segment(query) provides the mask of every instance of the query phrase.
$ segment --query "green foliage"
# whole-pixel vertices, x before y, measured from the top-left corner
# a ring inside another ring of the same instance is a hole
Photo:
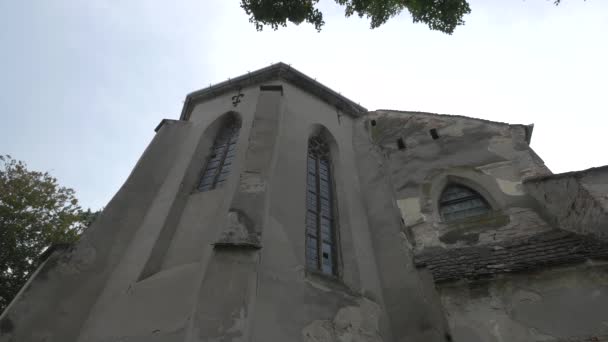
[[[414,23],[420,22],[426,24],[430,29],[449,34],[453,33],[456,27],[465,23],[463,16],[471,12],[468,0],[333,0],[345,7],[345,14],[347,18],[353,15],[370,19],[371,28],[376,28],[382,25],[405,10],[409,11]],[[250,17],[249,21],[255,24],[256,28],[261,31],[266,24],[275,30],[280,26],[286,26],[287,21],[297,24],[304,22],[313,24],[319,32],[324,24],[323,15],[316,7],[319,0],[241,0],[241,6]],[[555,5],[559,5],[562,0],[553,0]]]
[[[264,25],[269,25],[276,30],[279,26],[286,26],[287,20],[298,25],[304,21],[315,25],[314,26],[319,31],[324,23],[321,12],[315,7],[319,0],[286,0],[282,1],[266,0],[242,0],[241,6],[250,17],[250,22],[254,23],[258,30],[262,30]]]
[[[414,22],[421,22],[427,24],[430,29],[452,34],[457,25],[464,24],[463,16],[471,12],[467,0],[334,0],[339,4],[345,7],[346,16],[356,15],[369,18],[371,22],[371,28],[377,28],[404,10],[408,10],[412,16]],[[324,23],[322,14],[316,7],[318,0],[284,0],[280,1],[270,0],[241,0],[241,6],[250,17],[250,22],[254,23],[257,29],[261,31],[265,24],[276,30],[279,26],[286,26],[287,21],[298,24],[305,21],[314,25],[316,29],[320,31]]]
[[[0,156],[0,314],[32,273],[37,268],[40,254],[51,245],[57,243],[71,243],[76,241],[81,233],[95,218],[99,212],[84,211],[80,207],[72,189],[59,186],[56,179],[48,174],[34,171],[29,171],[23,162],[14,160],[9,156]]]

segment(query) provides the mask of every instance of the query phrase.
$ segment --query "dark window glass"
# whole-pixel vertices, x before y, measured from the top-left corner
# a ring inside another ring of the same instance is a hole
[[[439,201],[440,212],[442,217],[445,221],[455,220],[483,214],[489,211],[490,207],[486,200],[479,194],[475,191],[467,187],[450,183],[444,190]]]
[[[239,128],[235,120],[231,118],[221,129],[217,135],[209,157],[208,158],[198,186],[198,191],[206,191],[211,190],[223,184],[229,175],[236,152],[236,141],[238,140]]]
[[[397,145],[399,150],[402,150],[406,148],[405,143],[403,139],[404,138],[399,138],[397,141]]]
[[[439,133],[438,135],[437,129],[433,128],[434,129],[430,129],[430,132],[429,130],[431,137],[432,135],[433,140],[435,140],[439,138]]]
[[[309,140],[307,167],[307,194],[306,237],[306,255],[307,267],[331,275],[336,275],[336,235],[333,217],[333,210],[332,193],[333,189],[328,144],[319,137],[314,137]]]

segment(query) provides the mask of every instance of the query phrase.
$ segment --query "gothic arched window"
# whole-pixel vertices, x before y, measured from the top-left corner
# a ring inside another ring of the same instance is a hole
[[[198,191],[206,191],[214,189],[224,183],[231,169],[235,157],[236,149],[236,145],[238,138],[240,128],[235,118],[229,118],[219,131],[216,137],[209,157],[207,161],[198,186]]]
[[[333,205],[333,189],[329,146],[323,138],[316,136],[309,139],[307,163],[307,205],[306,228],[306,260],[308,268],[332,275],[336,274],[337,257],[335,223]]]
[[[477,192],[467,187],[457,184],[449,184],[442,192],[439,202],[439,210],[442,218],[446,221],[455,220],[487,213],[491,208],[487,201]]]

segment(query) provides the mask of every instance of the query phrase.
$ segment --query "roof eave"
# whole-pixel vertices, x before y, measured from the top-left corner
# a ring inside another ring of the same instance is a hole
[[[288,65],[284,63],[277,63],[265,68],[239,76],[239,77],[225,81],[191,93],[187,95],[184,104],[179,120],[188,120],[193,105],[199,102],[230,92],[238,91],[240,89],[256,85],[275,80],[284,80],[334,106],[338,109],[354,117],[359,117],[366,113],[367,109],[361,106]]]
[[[456,119],[461,119],[479,121],[485,123],[495,124],[500,125],[512,127],[522,127],[525,131],[525,140],[529,145],[531,141],[534,125],[535,124],[512,124],[504,122],[496,121],[489,120],[485,119],[454,114],[444,114],[427,112],[417,111],[411,111],[388,109],[377,109],[369,113],[378,113],[387,112],[400,113],[414,115],[423,115],[443,117],[447,118]]]

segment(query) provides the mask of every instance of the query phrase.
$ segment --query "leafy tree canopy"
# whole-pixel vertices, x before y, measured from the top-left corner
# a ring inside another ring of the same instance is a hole
[[[411,14],[414,23],[420,22],[426,24],[432,30],[437,30],[451,35],[456,27],[465,23],[463,16],[471,12],[468,0],[334,0],[339,4],[345,7],[345,14],[348,18],[353,15],[370,19],[372,28],[378,27],[385,23],[391,18],[406,10]],[[262,30],[266,24],[276,30],[279,26],[286,26],[287,21],[297,24],[304,22],[313,24],[319,32],[324,24],[322,12],[317,8],[318,0],[241,0],[241,6],[250,17],[250,22],[254,23],[258,30]],[[555,5],[559,4],[561,0],[554,0]]]
[[[41,253],[52,244],[75,242],[81,233],[95,218],[99,212],[84,211],[80,207],[72,189],[59,186],[56,179],[48,174],[34,171],[29,171],[25,163],[13,159],[9,156],[0,156],[0,313],[1,313],[38,265],[38,260]]]

